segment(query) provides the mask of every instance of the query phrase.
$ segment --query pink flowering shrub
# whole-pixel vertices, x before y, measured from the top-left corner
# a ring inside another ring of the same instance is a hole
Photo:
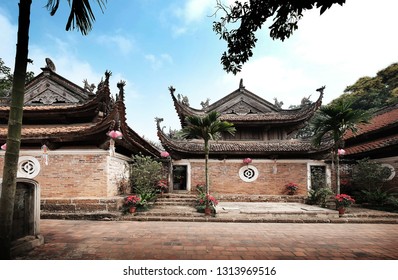
[[[352,197],[346,194],[340,194],[335,196],[336,203],[336,207],[338,208],[343,207],[348,207],[352,205],[355,201]]]
[[[125,197],[124,202],[124,206],[128,207],[137,206],[141,200],[141,198],[139,196],[135,195],[132,195]]]

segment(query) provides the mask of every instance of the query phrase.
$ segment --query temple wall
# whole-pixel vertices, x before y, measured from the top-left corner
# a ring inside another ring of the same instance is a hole
[[[120,156],[110,157],[109,152],[96,148],[91,149],[73,150],[60,149],[48,152],[48,165],[46,165],[40,150],[21,150],[20,156],[27,156],[35,158],[40,163],[40,171],[34,179],[40,184],[41,190],[41,199],[56,198],[81,198],[108,197],[117,195],[117,184],[119,179],[129,173],[125,163],[128,158]],[[0,155],[0,168],[3,169],[4,159],[4,151]]]
[[[130,175],[128,161],[132,160],[127,157],[118,155],[114,155],[116,156],[108,156],[108,181],[107,196],[113,196],[117,194],[118,194],[118,190],[119,184],[122,179],[124,179],[128,180]]]
[[[287,195],[286,184],[290,182],[296,183],[299,187],[297,195],[306,196],[309,188],[309,175],[308,166],[311,164],[318,165],[323,163],[318,161],[306,160],[255,160],[249,165],[244,164],[241,160],[209,160],[210,189],[212,193],[225,194],[264,195]],[[194,191],[196,186],[205,182],[204,160],[185,160],[183,161],[175,161],[174,165],[188,165],[188,189]],[[246,172],[247,168],[252,169]],[[254,177],[256,172],[257,178]]]

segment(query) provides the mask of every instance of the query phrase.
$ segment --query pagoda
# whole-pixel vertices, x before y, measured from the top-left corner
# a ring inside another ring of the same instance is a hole
[[[314,147],[310,139],[300,139],[295,136],[300,128],[304,127],[320,106],[322,101],[324,88],[318,89],[319,97],[315,102],[311,102],[296,109],[285,110],[265,100],[259,96],[246,89],[241,79],[238,89],[211,104],[203,103],[202,109],[196,109],[189,106],[179,95],[175,96],[175,89],[170,86],[169,91],[182,128],[185,126],[185,118],[190,115],[201,116],[213,111],[220,113],[220,120],[227,121],[234,124],[236,131],[235,135],[223,134],[218,141],[210,141],[210,161],[209,165],[211,186],[212,191],[221,194],[254,196],[263,195],[280,196],[286,194],[286,183],[295,182],[299,187],[297,195],[305,196],[311,187],[311,176],[312,166],[322,168],[326,180],[330,181],[330,169],[323,160],[325,151],[331,147],[326,143],[319,147]],[[204,181],[204,155],[203,140],[198,139],[188,140],[175,138],[163,131],[161,124],[162,119],[158,119],[157,129],[159,138],[163,146],[169,154],[172,161],[172,184],[175,191],[181,190],[192,191]]]
[[[56,73],[55,66],[50,59],[46,59],[46,66],[42,68],[42,72],[25,85],[25,90],[21,139],[20,159],[18,166],[18,178],[32,179],[41,190],[42,209],[50,208],[57,210],[58,203],[62,202],[59,207],[69,210],[73,207],[77,207],[79,201],[86,201],[93,200],[95,205],[91,205],[91,210],[107,210],[108,205],[101,204],[101,199],[113,198],[117,195],[120,181],[129,178],[129,164],[131,156],[139,153],[156,158],[160,154],[159,150],[137,134],[127,123],[124,99],[124,82],[118,82],[119,93],[112,97],[109,87],[110,71],[105,72],[105,76],[97,86],[90,84],[85,80],[83,87],[79,86]],[[3,149],[7,138],[7,128],[10,99],[2,97],[0,107],[0,139]],[[4,151],[0,151],[0,168],[4,163]]]

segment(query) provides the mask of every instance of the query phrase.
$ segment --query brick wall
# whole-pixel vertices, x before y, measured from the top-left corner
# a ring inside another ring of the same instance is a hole
[[[226,194],[233,194],[282,195],[287,193],[285,185],[291,181],[299,185],[299,190],[296,195],[307,195],[307,162],[303,160],[279,161],[274,162],[269,160],[253,160],[252,165],[257,168],[259,174],[257,179],[252,182],[245,182],[239,176],[239,171],[241,167],[245,166],[242,161],[234,160],[227,160],[223,161],[209,161],[209,168],[211,192]],[[191,169],[191,188],[193,191],[196,185],[204,182],[204,161],[195,160],[189,162]]]
[[[40,184],[41,190],[41,199],[54,198],[77,198],[108,197],[117,195],[117,178],[120,178],[126,171],[124,167],[125,157],[110,157],[108,152],[100,149],[92,148],[94,149],[70,150],[63,150],[61,149],[49,152],[49,164],[45,165],[41,157],[41,152],[37,150],[21,150],[20,156],[32,156],[39,160],[41,167],[40,173],[34,179]],[[3,169],[4,159],[4,151],[0,156],[0,168]]]
[[[113,196],[117,194],[118,194],[118,189],[120,181],[124,178],[124,179],[128,180],[130,175],[129,172],[128,158],[126,157],[115,157],[117,156],[111,157],[109,155],[108,160],[108,182],[107,195],[109,196]]]

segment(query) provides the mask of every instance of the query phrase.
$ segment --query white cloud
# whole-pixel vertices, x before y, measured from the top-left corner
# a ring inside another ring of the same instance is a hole
[[[130,53],[133,49],[134,48],[134,44],[132,40],[121,35],[108,36],[106,35],[102,35],[98,37],[98,42],[113,49],[116,47],[122,54],[126,55]]]
[[[212,15],[214,13],[215,9],[214,9],[216,4],[215,0],[190,0],[185,2],[185,5],[178,7],[174,6],[170,8],[172,10],[172,14],[182,21],[176,25],[175,23],[172,27],[173,36],[177,37],[187,33],[191,28],[196,28],[198,23],[202,21],[207,17]]]
[[[213,0],[189,0],[185,5],[183,11],[183,15],[186,22],[188,23],[200,21],[204,17],[209,15],[208,11],[215,6],[215,1]]]
[[[324,104],[326,104],[343,93],[344,89],[362,76],[375,76],[378,71],[398,61],[398,40],[396,35],[396,19],[395,14],[398,9],[398,1],[381,0],[376,3],[369,0],[351,0],[342,6],[336,5],[319,17],[319,10],[314,10],[305,14],[299,25],[299,29],[286,42],[273,41],[269,40],[265,43],[259,42],[250,61],[243,66],[243,71],[235,77],[231,75],[224,75],[222,83],[236,86],[238,78],[242,77],[247,89],[272,102],[274,97],[285,103],[284,108],[293,104],[299,104],[302,97],[312,95],[311,99],[317,98],[315,89],[326,84]]]
[[[168,54],[162,54],[158,56],[157,56],[153,54],[147,54],[146,56],[145,54],[145,59],[150,62],[151,66],[153,70],[157,70],[161,69],[164,65],[165,64],[172,64],[173,62],[173,61],[172,57]]]
[[[0,31],[1,29],[0,36],[0,56],[8,67],[13,68],[15,61],[16,44],[17,30],[17,26],[13,25],[2,9],[0,9]]]

